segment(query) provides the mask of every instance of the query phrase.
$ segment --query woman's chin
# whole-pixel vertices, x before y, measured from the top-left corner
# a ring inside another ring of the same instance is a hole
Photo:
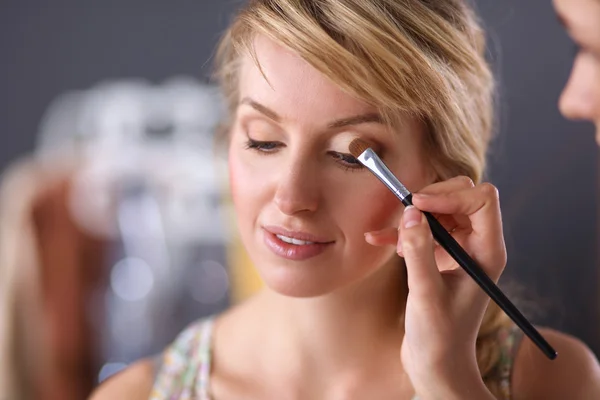
[[[336,279],[332,279],[332,275],[314,271],[308,271],[298,267],[290,266],[281,266],[264,270],[259,270],[260,274],[265,285],[271,290],[283,296],[301,298],[307,298],[323,296],[334,291],[343,284]]]

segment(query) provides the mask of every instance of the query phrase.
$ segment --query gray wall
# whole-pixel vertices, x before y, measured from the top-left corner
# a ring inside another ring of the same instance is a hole
[[[557,113],[556,100],[569,72],[574,48],[556,21],[549,0],[478,0],[479,6],[492,40],[491,54],[501,85],[499,135],[492,156],[490,179],[500,188],[509,250],[509,263],[504,283],[515,281],[520,284],[519,297],[539,303],[530,311],[535,321],[576,334],[600,353],[597,242],[597,150],[588,125],[567,122]],[[181,73],[203,78],[209,73],[210,57],[219,34],[226,26],[230,13],[241,1],[221,0],[183,1],[123,1],[89,2],[58,0],[50,3],[26,0],[3,0],[0,8],[0,170],[16,158],[31,151],[41,115],[54,97],[67,90],[87,88],[105,79],[141,76],[155,82]]]

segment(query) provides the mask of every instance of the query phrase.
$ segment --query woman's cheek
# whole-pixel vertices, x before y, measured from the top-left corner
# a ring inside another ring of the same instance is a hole
[[[360,219],[362,220],[361,227],[363,231],[361,235],[368,232],[398,225],[402,205],[398,198],[382,184],[374,188],[369,193],[365,192],[360,200],[355,207],[356,210],[362,210]]]
[[[400,220],[404,207],[400,200],[382,183],[373,176],[373,179],[369,182],[368,186],[363,186],[362,190],[354,190],[354,201],[351,206],[355,222],[359,222],[360,230],[364,230],[361,234],[386,228],[399,226]],[[410,178],[402,178],[405,185],[415,191],[420,190],[422,187],[427,186],[433,178],[428,178],[428,171],[424,168],[411,170]]]
[[[269,188],[272,178],[268,172],[273,170],[269,168],[266,162],[258,157],[267,157],[264,156],[249,154],[251,150],[241,149],[230,150],[228,164],[229,168],[230,190],[236,213],[240,219],[251,217],[255,219],[266,204],[261,204],[269,201]]]
[[[240,177],[239,161],[236,157],[235,152],[231,149],[229,150],[228,159],[229,183],[231,196],[235,204],[239,192],[238,187],[241,177]]]

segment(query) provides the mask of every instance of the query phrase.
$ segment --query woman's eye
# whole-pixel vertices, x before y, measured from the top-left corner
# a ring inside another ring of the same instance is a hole
[[[246,145],[246,149],[252,149],[258,151],[258,152],[269,153],[276,151],[282,145],[280,142],[272,141],[259,141],[248,138]]]
[[[337,162],[347,169],[358,169],[363,168],[363,166],[360,161],[353,156],[349,154],[340,153],[336,152],[331,152],[332,156],[335,158]]]
[[[245,148],[248,149],[254,150],[261,153],[273,153],[284,146],[281,142],[273,141],[260,141],[249,138],[245,144]],[[349,170],[352,169],[361,169],[363,166],[360,161],[350,154],[341,153],[332,151],[328,153],[335,159],[335,161],[344,168]]]

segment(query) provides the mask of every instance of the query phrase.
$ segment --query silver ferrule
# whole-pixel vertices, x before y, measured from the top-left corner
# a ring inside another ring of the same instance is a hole
[[[411,194],[408,190],[393,174],[378,156],[371,148],[367,148],[357,159],[374,174],[402,201]]]

